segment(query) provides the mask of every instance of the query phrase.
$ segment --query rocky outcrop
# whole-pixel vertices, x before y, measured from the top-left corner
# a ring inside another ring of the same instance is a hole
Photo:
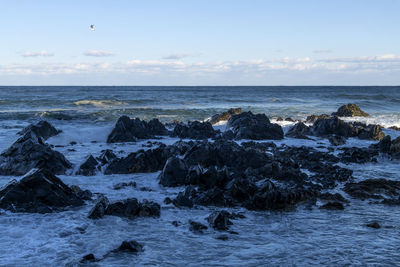
[[[52,150],[51,147],[43,142],[42,138],[36,136],[32,131],[28,131],[25,135],[21,137],[7,149],[0,154],[0,175],[22,175],[24,174],[33,168],[38,168],[47,169],[56,174],[63,174],[73,165],[59,152]]]
[[[101,151],[101,153],[99,157],[97,157],[97,160],[103,165],[104,165],[111,162],[113,160],[117,158],[117,157],[112,150],[108,149]]]
[[[174,129],[172,135],[172,136],[181,138],[200,139],[206,139],[214,137],[216,134],[216,132],[212,126],[210,122],[206,122],[192,121],[194,122],[189,122],[186,124],[177,124]]]
[[[188,168],[185,162],[179,158],[175,156],[169,158],[166,163],[163,170],[160,174],[159,176],[160,182],[161,185],[170,187],[184,185],[188,182],[186,182],[187,171],[188,173]]]
[[[189,230],[195,233],[203,233],[203,231],[208,229],[209,228],[201,223],[191,220],[189,220]]]
[[[158,135],[167,135],[168,133],[167,129],[164,126],[158,119],[153,119],[149,122],[143,121],[138,118],[132,119],[126,116],[121,116],[118,120],[114,128],[108,137],[107,143],[126,142],[133,142],[139,139],[143,139],[152,138]]]
[[[382,139],[379,143],[371,145],[370,148],[382,153],[384,153],[395,159],[400,159],[400,137],[395,138],[397,139],[391,140],[391,136],[386,136],[386,137]]]
[[[224,231],[228,230],[230,225],[232,225],[232,222],[230,221],[231,215],[229,212],[225,211],[214,211],[216,212],[212,212],[206,219],[209,223],[211,227],[215,229],[220,231]]]
[[[123,241],[120,246],[116,249],[112,250],[113,253],[117,253],[124,252],[134,253],[143,252],[143,245],[137,242],[137,241],[132,240],[130,241]]]
[[[319,119],[329,119],[331,116],[327,114],[322,114],[320,115],[313,115],[307,116],[307,117],[305,122],[308,123],[313,123]]]
[[[216,114],[212,116],[209,122],[213,125],[221,121],[228,121],[232,116],[233,115],[237,115],[242,113],[242,109],[240,108],[232,108],[225,112],[224,112],[220,114]]]
[[[328,138],[329,141],[331,145],[336,146],[338,146],[346,144],[346,138],[344,136],[336,135],[330,135]]]
[[[96,171],[100,171],[101,169],[99,165],[99,162],[91,155],[90,155],[85,159],[84,163],[81,164],[76,174],[79,175],[87,176],[91,176],[95,175]]]
[[[13,180],[0,190],[0,207],[14,212],[47,213],[61,210],[68,206],[78,206],[84,204],[83,199],[76,194],[76,192],[66,185],[57,177],[48,170],[46,169],[33,169],[20,179],[20,181]]]
[[[306,126],[303,122],[299,122],[292,126],[286,134],[287,137],[291,137],[301,139],[311,139],[306,135],[312,135],[312,131],[311,131],[310,127]]]
[[[284,135],[282,127],[277,124],[271,123],[268,117],[264,114],[256,114],[256,115],[249,111],[250,112],[245,112],[238,115],[233,115],[229,120],[227,126],[228,128],[232,128],[233,134],[234,132],[235,139],[247,139],[260,140],[267,139],[278,140],[283,139]]]
[[[395,181],[383,179],[368,179],[357,183],[349,183],[345,184],[344,189],[345,192],[354,198],[357,198],[362,200],[369,199],[384,199],[388,197],[395,200],[399,199],[400,191],[400,181]]]
[[[29,132],[33,132],[36,136],[40,137],[44,140],[46,140],[51,137],[54,136],[58,135],[61,131],[58,130],[48,122],[46,121],[40,121],[38,122],[30,125],[26,127],[17,134],[24,135]]]
[[[370,115],[363,111],[355,104],[348,104],[341,106],[337,111],[337,112],[332,113],[333,116],[346,117],[351,117],[358,116],[363,117],[367,117]]]
[[[374,150],[366,148],[348,147],[340,148],[343,152],[338,155],[342,162],[351,163],[360,163],[375,162],[377,161],[376,157],[378,156],[378,152]]]

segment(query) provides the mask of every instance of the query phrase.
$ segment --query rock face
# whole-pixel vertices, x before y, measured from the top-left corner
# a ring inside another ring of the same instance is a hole
[[[191,122],[187,122],[189,123],[187,125],[183,124],[177,124],[174,129],[172,135],[173,136],[181,138],[200,139],[206,139],[214,137],[216,133],[210,122],[204,122],[195,121]]]
[[[233,115],[237,115],[242,113],[242,109],[240,108],[232,108],[225,112],[224,112],[220,114],[213,115],[210,120],[210,123],[214,125],[215,124],[221,121],[228,121],[232,116]]]
[[[78,175],[91,176],[95,175],[96,171],[96,170],[100,170],[99,165],[98,167],[99,163],[92,155],[89,155],[86,159],[84,163],[80,166],[76,174]]]
[[[301,139],[311,139],[306,135],[312,135],[312,131],[311,131],[310,127],[306,126],[303,122],[299,122],[292,126],[286,134],[286,136]]]
[[[41,138],[36,136],[32,131],[28,131],[25,135],[21,137],[7,149],[0,154],[0,175],[22,175],[24,174],[33,168],[40,168],[47,169],[56,174],[63,174],[73,165],[59,152],[52,150],[49,145],[44,143]]]
[[[370,199],[384,199],[389,196],[392,200],[398,200],[400,193],[400,181],[394,181],[383,179],[369,179],[356,183],[349,183],[345,184],[344,191],[354,198],[363,199],[361,200]]]
[[[276,140],[283,139],[283,131],[281,127],[277,124],[272,124],[265,114],[257,114],[255,115],[249,111],[250,112],[245,112],[238,115],[233,115],[229,120],[227,126],[229,128],[231,127],[235,137],[235,139],[249,139],[258,140],[269,139]]]
[[[160,182],[161,185],[170,187],[184,185],[186,184],[186,178],[188,170],[186,163],[182,160],[175,156],[170,158],[169,158],[166,163],[163,170],[160,174],[159,176]]]
[[[46,213],[56,211],[68,206],[78,206],[84,203],[82,199],[69,187],[62,182],[59,178],[54,175],[49,171],[45,169],[33,169],[28,173],[18,182],[15,180],[12,181],[0,190],[0,207],[15,212]]]
[[[355,104],[348,104],[340,107],[337,111],[337,112],[332,113],[333,116],[346,117],[352,117],[356,116],[367,117],[370,115],[363,111]]]
[[[108,137],[107,141],[108,143],[125,142],[133,142],[140,139],[152,138],[157,135],[167,135],[168,133],[167,129],[164,126],[158,119],[154,119],[148,122],[140,120],[139,118],[131,119],[126,116],[121,116],[118,120],[114,128],[111,133]]]
[[[141,203],[135,198],[131,198],[110,203],[106,197],[100,197],[95,205],[89,213],[88,218],[97,219],[101,218],[105,215],[109,215],[123,217],[127,217],[131,219],[138,217],[160,217],[160,205],[154,202],[149,201],[145,200]]]
[[[400,137],[397,138],[393,140],[392,141],[390,136],[386,136],[386,137],[382,139],[379,143],[371,145],[370,148],[380,152],[383,153],[387,154],[391,157],[393,158],[400,159]]]
[[[50,122],[44,121],[39,121],[38,123],[32,124],[26,127],[17,134],[24,135],[30,131],[32,132],[37,136],[43,138],[43,140],[47,140],[47,139],[60,133],[61,131],[58,130],[49,123]]]

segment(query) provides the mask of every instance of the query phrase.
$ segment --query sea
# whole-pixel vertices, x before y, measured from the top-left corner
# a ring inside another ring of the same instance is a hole
[[[189,231],[188,220],[194,220],[207,224],[205,218],[217,207],[196,207],[192,209],[181,209],[162,203],[166,197],[174,198],[183,188],[162,188],[157,181],[158,173],[119,175],[105,175],[100,172],[90,177],[75,175],[74,172],[89,154],[98,156],[101,150],[110,148],[120,156],[142,149],[147,140],[131,143],[107,144],[106,140],[120,115],[147,120],[158,118],[161,122],[205,120],[230,108],[238,108],[255,113],[265,113],[275,123],[281,124],[286,132],[294,123],[290,121],[280,121],[278,117],[304,120],[309,115],[335,112],[342,104],[354,103],[371,116],[366,118],[356,117],[347,120],[378,124],[385,127],[384,132],[394,138],[400,136],[400,132],[389,128],[393,126],[400,127],[400,86],[189,86],[0,86],[0,151],[6,149],[20,137],[16,134],[26,126],[40,120],[47,120],[63,133],[46,140],[75,165],[67,174],[58,176],[68,185],[78,185],[95,193],[102,193],[112,200],[129,198],[148,199],[161,204],[161,218],[137,218],[133,220],[108,215],[98,220],[91,220],[86,217],[94,202],[61,212],[46,214],[12,213],[4,210],[0,211],[0,266],[254,266],[392,266],[400,264],[400,206],[384,206],[366,201],[352,199],[344,211],[332,211],[300,206],[294,210],[281,212],[263,211],[249,211],[243,208],[226,209],[244,214],[246,218],[234,220],[231,229],[239,234],[230,234],[227,241],[216,239],[221,233],[210,228],[203,234],[196,234]],[[382,178],[400,181],[400,162],[381,157],[374,163],[343,165],[353,170],[356,181],[372,178]],[[92,253],[99,259],[120,245],[123,240],[135,240],[144,245],[144,252],[136,254],[111,255],[98,262],[85,265],[80,265],[79,261],[84,255]],[[274,143],[295,146],[305,145],[319,149],[330,144],[326,139],[308,140],[285,138]],[[377,142],[350,138],[344,146],[365,147]],[[135,181],[137,186],[114,191],[113,186],[117,183]],[[371,221],[377,221],[382,225],[382,229],[372,229],[364,226]],[[0,187],[12,180],[21,177],[0,176]],[[158,141],[168,144],[176,142],[177,138],[166,137]],[[226,123],[222,122],[214,127],[222,131],[226,130]],[[341,189],[343,185],[339,185],[333,192],[339,192],[350,199]],[[172,225],[171,221],[180,221],[179,228]]]

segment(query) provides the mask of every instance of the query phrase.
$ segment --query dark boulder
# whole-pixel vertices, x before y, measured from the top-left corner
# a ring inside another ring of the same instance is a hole
[[[362,200],[369,199],[382,199],[386,197],[390,197],[396,199],[400,196],[400,181],[395,181],[383,179],[369,179],[356,183],[346,183],[343,190],[348,194],[354,198],[357,198]]]
[[[286,136],[301,139],[311,139],[306,135],[312,135],[312,131],[311,131],[310,127],[306,126],[303,122],[299,122],[292,126],[286,134]]]
[[[58,135],[61,131],[58,130],[48,122],[46,121],[40,121],[38,122],[30,125],[26,127],[17,134],[24,135],[29,132],[33,132],[36,136],[43,138],[43,140],[46,140],[51,137],[54,136]]]
[[[328,138],[329,142],[334,146],[338,146],[346,144],[346,138],[342,136],[338,135],[330,135]]]
[[[375,162],[377,161],[376,157],[378,156],[378,152],[374,150],[367,148],[349,147],[340,148],[343,152],[339,154],[338,155],[342,162],[351,163],[360,163]]]
[[[313,133],[318,136],[325,136],[334,134],[337,135],[345,137],[354,137],[358,135],[359,134],[359,130],[351,124],[339,119],[337,116],[326,119],[320,119],[316,120],[312,128]]]
[[[121,182],[123,183],[118,183],[113,186],[113,187],[114,190],[118,190],[122,189],[126,187],[132,187],[136,188],[137,185],[136,182],[127,182],[129,183]]]
[[[211,227],[217,230],[223,231],[228,230],[230,225],[232,225],[232,222],[229,220],[230,218],[231,217],[229,212],[225,211],[214,211],[216,212],[212,212],[206,219],[209,223]]]
[[[109,204],[105,211],[105,215],[111,215],[115,216],[132,218],[139,217],[160,217],[160,205],[154,202],[149,201],[145,200],[141,203],[136,198],[129,198],[131,199],[126,199]]]
[[[98,219],[102,218],[105,214],[105,212],[109,204],[109,200],[104,196],[100,196],[96,202],[95,206],[91,209],[89,213],[88,218],[93,219]]]
[[[42,138],[38,137],[32,132],[28,132],[23,136],[21,137],[7,149],[0,154],[0,175],[22,175],[24,174],[33,168],[38,168],[47,169],[56,174],[64,174],[72,165],[60,152],[52,150],[50,146],[42,141]]]
[[[362,128],[359,133],[358,136],[359,139],[372,140],[382,140],[385,136],[385,135],[382,131],[382,127],[377,125],[369,125],[367,126]]]
[[[337,112],[332,113],[333,116],[346,117],[352,117],[356,116],[367,117],[370,115],[363,111],[355,104],[348,104],[340,107],[339,108],[337,111]]]
[[[166,163],[162,172],[161,172],[159,176],[160,184],[164,186],[170,187],[184,185],[187,183],[186,178],[188,170],[188,168],[185,162],[181,159],[175,156],[174,156],[170,158],[169,158]]]
[[[20,181],[13,180],[0,190],[0,207],[15,212],[46,213],[60,210],[68,206],[79,206],[84,204],[83,199],[78,196],[75,192],[47,169],[33,169],[20,179]]]
[[[231,108],[226,112],[220,113],[222,114],[217,114],[211,117],[210,122],[210,123],[214,125],[215,124],[221,121],[228,121],[231,117],[233,115],[237,115],[242,113],[242,109],[240,108]]]
[[[79,175],[87,176],[91,176],[95,175],[96,171],[101,169],[99,165],[99,162],[91,155],[90,155],[85,159],[84,163],[81,164],[76,174]]]
[[[208,228],[208,227],[198,222],[197,222],[190,220],[189,221],[189,230],[195,233],[203,233],[203,230],[207,230]]]
[[[187,207],[192,208],[194,205],[193,200],[192,200],[195,196],[197,192],[196,191],[192,186],[187,186],[189,187],[186,187],[185,191],[179,193],[175,199],[171,202],[177,207]]]
[[[271,123],[268,117],[264,114],[256,114],[256,115],[249,111],[237,115],[233,115],[228,122],[227,127],[232,129],[236,139],[249,139],[260,140],[267,139],[278,140],[283,139],[284,135],[282,127],[277,124]]]
[[[94,254],[90,253],[91,254],[88,254],[82,257],[82,260],[81,258],[80,263],[84,263],[95,262],[99,260],[95,258]]]
[[[370,228],[379,229],[381,228],[381,225],[376,221],[372,221],[374,222],[367,223],[366,226]]]
[[[306,121],[306,123],[313,123],[319,119],[329,119],[331,116],[327,114],[324,114],[320,115],[313,115],[307,116]]]
[[[191,122],[188,122],[188,124],[180,124],[176,125],[173,131],[172,136],[181,138],[198,139],[204,139],[213,138],[216,134],[216,132],[212,126],[210,122],[204,122],[195,121]]]
[[[344,210],[344,205],[340,202],[329,202],[325,204],[321,206],[320,205],[320,209],[335,210]]]
[[[103,165],[104,165],[111,162],[113,160],[117,158],[117,157],[112,150],[108,149],[101,151],[101,153],[99,157],[97,157],[97,160]]]
[[[340,193],[333,193],[335,194],[329,193],[323,193],[318,196],[318,197],[323,200],[328,201],[337,202],[348,203],[349,201],[343,197]]]
[[[167,135],[168,133],[167,129],[164,126],[158,119],[154,119],[148,122],[140,120],[139,118],[131,119],[126,116],[121,116],[118,120],[114,128],[108,137],[107,143],[126,142],[133,142],[139,139],[143,139],[152,138],[157,135]]]
[[[130,241],[123,241],[121,245],[116,249],[112,250],[112,252],[116,253],[123,252],[136,253],[145,251],[143,249],[143,245],[142,245],[136,241],[132,240]]]

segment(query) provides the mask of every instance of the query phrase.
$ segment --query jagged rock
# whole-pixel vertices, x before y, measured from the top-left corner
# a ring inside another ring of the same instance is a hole
[[[227,127],[232,129],[236,139],[251,139],[258,140],[269,139],[278,140],[283,139],[283,132],[282,127],[277,124],[272,124],[265,114],[257,114],[255,115],[249,111],[237,115],[233,115],[228,122]]]
[[[214,125],[215,124],[221,121],[228,121],[231,117],[233,115],[237,115],[242,113],[242,109],[240,108],[231,108],[226,112],[220,113],[222,114],[217,114],[211,117],[210,122],[210,123]]]
[[[83,205],[84,201],[69,187],[47,169],[33,169],[20,179],[20,181],[13,180],[0,190],[0,207],[15,212],[46,213],[60,210],[68,206],[76,206]]]
[[[346,138],[342,136],[338,135],[330,135],[328,138],[329,142],[334,146],[338,146],[346,144]]]
[[[333,134],[345,137],[354,137],[358,135],[359,133],[358,129],[351,124],[345,122],[337,117],[330,117],[332,118],[324,119],[318,119],[314,124],[312,128],[313,133],[318,136],[322,136],[331,135]]]
[[[109,204],[109,200],[104,196],[100,196],[96,202],[95,206],[91,209],[89,213],[88,218],[93,219],[98,219],[102,218],[105,214],[105,212]]]
[[[91,176],[95,175],[96,171],[96,170],[100,170],[99,163],[92,155],[89,155],[82,164],[79,168],[76,174],[78,175]]]
[[[197,222],[190,220],[189,221],[189,225],[190,223],[189,230],[195,233],[203,233],[203,230],[207,230],[208,228],[208,227],[198,222]]]
[[[311,139],[306,135],[312,135],[312,132],[310,128],[303,123],[301,122],[299,122],[292,126],[286,134],[286,136],[295,138],[304,139]]]
[[[346,117],[352,117],[356,116],[367,117],[370,115],[363,111],[355,104],[348,104],[340,107],[337,111],[337,112],[332,113],[333,116]]]
[[[38,168],[47,169],[56,174],[64,174],[67,169],[71,168],[71,164],[60,152],[52,150],[49,145],[45,144],[40,137],[37,137],[32,131],[28,131],[25,135],[21,137],[7,149],[0,154],[0,175],[22,175],[24,174],[33,168]]]
[[[343,147],[345,148],[340,148],[344,151],[338,155],[341,159],[342,162],[360,163],[375,162],[377,161],[376,157],[378,156],[378,152],[374,150],[366,148],[350,147]]]
[[[344,210],[344,207],[342,203],[340,202],[329,202],[325,204],[320,207],[320,209],[335,210]]]
[[[385,136],[385,135],[382,131],[382,127],[381,127],[377,125],[368,125],[368,126],[363,128],[358,135],[359,140],[360,139],[373,140],[382,140]]]
[[[188,168],[185,162],[181,159],[175,156],[172,156],[174,157],[169,158],[166,163],[163,170],[160,174],[159,177],[160,183],[161,185],[170,187],[184,185],[187,183],[186,178],[188,170]]]
[[[70,187],[75,194],[80,198],[84,200],[91,200],[93,195],[91,191],[87,190],[82,190],[79,186],[75,185],[73,185]]]
[[[391,136],[386,136],[386,137],[382,139],[379,143],[371,145],[370,148],[380,152],[383,153],[385,153],[389,155],[394,158],[400,158],[400,137],[395,138],[397,139],[391,140]]]
[[[47,140],[49,138],[53,136],[55,136],[61,132],[51,125],[49,122],[45,121],[40,121],[38,122],[30,125],[26,127],[17,134],[24,135],[30,131],[32,132],[37,136],[43,138],[43,140]]]
[[[82,257],[82,260],[81,258],[80,263],[82,263],[95,262],[99,260],[95,258],[94,254],[90,253],[91,254],[88,254]]]
[[[104,165],[108,163],[117,158],[117,157],[113,152],[112,150],[108,149],[104,150],[103,150],[101,154],[97,159],[102,165]]]
[[[191,122],[187,122],[189,123],[187,125],[183,124],[178,124],[174,129],[172,136],[175,136],[180,138],[201,139],[206,139],[214,137],[216,134],[216,132],[212,126],[210,122],[204,122],[195,121]]]
[[[192,208],[194,204],[192,199],[195,195],[196,193],[195,189],[191,186],[188,186],[185,190],[184,192],[180,192],[178,195],[172,202],[176,207],[187,207]]]
[[[378,222],[374,221],[372,222],[371,222],[365,225],[368,226],[366,227],[377,229],[381,228],[381,226]]]
[[[132,187],[136,188],[137,185],[136,182],[131,182],[127,183],[123,182],[122,183],[118,183],[113,186],[114,191],[115,190],[119,190],[126,187]]]
[[[211,227],[217,230],[224,231],[229,229],[229,225],[232,225],[232,222],[228,219],[230,219],[230,213],[226,211],[214,211],[216,212],[212,212],[206,219],[209,223]]]
[[[168,133],[167,129],[164,126],[158,119],[154,119],[148,122],[140,120],[139,118],[131,119],[126,116],[121,116],[118,120],[114,128],[108,137],[107,143],[126,142],[133,142],[139,139],[145,139],[154,137],[156,135],[167,135]]]
[[[346,183],[343,190],[352,197],[357,198],[362,200],[369,199],[382,199],[388,196],[397,199],[400,194],[400,181],[395,181],[383,179],[369,179],[356,183]]]
[[[313,123],[319,119],[329,119],[331,116],[327,114],[322,114],[320,115],[313,115],[307,116],[307,117],[305,122],[308,123]]]
[[[116,249],[115,249],[111,251],[115,253],[122,252],[127,252],[134,253],[143,252],[143,245],[142,245],[136,241],[132,240],[130,241],[123,241],[121,245]]]

